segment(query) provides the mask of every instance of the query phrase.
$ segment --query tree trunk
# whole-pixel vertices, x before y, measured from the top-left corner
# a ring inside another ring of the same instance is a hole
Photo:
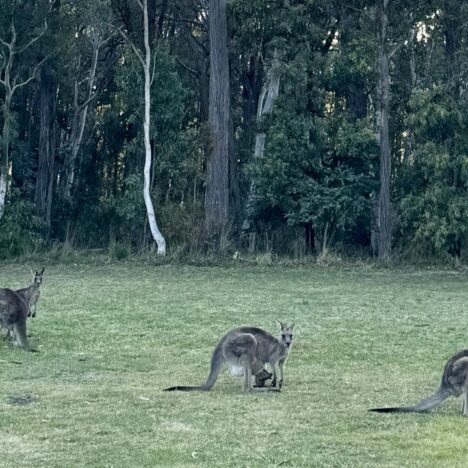
[[[79,103],[80,92],[79,87],[78,80],[75,80],[74,101],[74,112],[72,122],[72,128],[69,141],[65,150],[64,169],[63,194],[66,200],[71,200],[71,192],[75,177],[76,161],[81,145],[86,123],[88,110],[94,91],[99,53],[102,43],[99,39],[97,32],[95,30],[92,41],[92,54],[91,65],[87,82],[87,89],[85,94],[83,104]]]
[[[386,43],[388,22],[387,11],[388,0],[378,0],[378,20],[379,24],[378,33],[379,44],[378,57],[378,70],[379,74],[378,93],[377,130],[378,130],[377,139],[380,150],[380,187],[378,197],[378,208],[376,211],[378,218],[374,224],[378,227],[377,246],[377,250],[379,259],[384,260],[388,260],[391,253],[392,231],[392,225],[390,209],[390,187],[391,165],[391,154],[389,136],[389,105],[390,95],[389,54]]]
[[[45,229],[45,237],[47,238],[50,232],[51,213],[54,173],[55,151],[55,125],[56,97],[55,72],[47,66],[41,70],[40,106],[40,126],[39,149],[39,155],[35,196],[36,211],[43,221]]]
[[[306,223],[305,225],[304,223],[305,245],[305,252],[307,255],[311,255],[315,254],[315,232],[314,227],[312,223]]]
[[[143,62],[144,76],[144,98],[145,102],[144,125],[143,123],[144,131],[145,159],[144,174],[144,199],[146,207],[149,225],[153,238],[157,245],[157,255],[166,255],[166,242],[157,225],[155,214],[150,191],[151,174],[152,152],[150,138],[150,123],[151,101],[150,91],[151,83],[151,78],[150,74],[151,68],[151,52],[149,42],[149,33],[148,10],[147,0],[143,0],[142,4],[144,20],[144,38],[145,54]]]
[[[2,44],[6,47],[7,55],[2,57],[2,74],[0,74],[0,84],[5,88],[5,96],[2,108],[3,114],[3,129],[1,138],[0,161],[0,220],[4,213],[6,194],[8,186],[9,172],[9,153],[11,140],[12,118],[11,106],[12,98],[16,90],[26,85],[35,78],[38,67],[44,62],[42,61],[36,64],[28,78],[21,80],[19,74],[12,73],[14,61],[17,56],[25,51],[35,43],[44,34],[46,27],[36,36],[20,48],[17,44],[17,34],[13,21],[10,26],[11,38],[9,43],[1,39]]]
[[[274,104],[279,94],[280,78],[280,73],[278,53],[275,49],[272,63],[266,75],[265,82],[262,87],[257,106],[257,123],[260,123],[262,117],[272,112]],[[247,205],[247,215],[242,227],[245,231],[251,229],[250,220],[254,207],[256,194],[255,184],[251,182]],[[265,132],[258,132],[255,138],[254,161],[263,157],[265,145],[266,136]],[[255,242],[255,233],[251,233],[249,243]]]
[[[210,0],[209,5],[210,66],[209,105],[209,117],[208,121],[210,142],[210,153],[208,157],[205,199],[205,229],[208,236],[218,236],[223,233],[227,225],[229,208],[229,160],[230,106],[229,67],[227,37],[226,0]]]
[[[271,66],[266,75],[266,81],[262,89],[257,108],[257,121],[260,121],[261,117],[271,113],[275,102],[279,94],[280,78],[280,70],[277,50],[275,50],[273,60]],[[266,136],[264,132],[261,132],[256,134],[255,145],[254,158],[259,158],[263,156]]]
[[[1,144],[0,165],[0,220],[4,213],[9,176],[9,153],[11,133],[11,96],[7,89],[7,93],[3,105],[3,124]]]

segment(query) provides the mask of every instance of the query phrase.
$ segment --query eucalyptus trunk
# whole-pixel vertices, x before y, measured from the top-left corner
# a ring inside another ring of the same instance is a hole
[[[11,96],[7,93],[3,106],[3,119],[2,138],[0,160],[0,219],[3,217],[5,206],[9,175],[9,151],[11,135]]]
[[[0,66],[0,85],[2,85],[5,91],[5,95],[2,108],[3,125],[1,138],[0,161],[0,219],[3,217],[8,186],[10,169],[9,154],[12,136],[12,121],[13,117],[11,107],[13,95],[20,88],[31,82],[35,78],[38,69],[44,60],[36,63],[28,77],[24,79],[20,77],[19,72],[15,74],[13,70],[13,66],[16,59],[42,37],[47,27],[45,24],[43,30],[31,39],[26,44],[20,45],[17,44],[18,36],[13,21],[10,26],[10,41],[8,42],[0,37],[0,43],[7,52],[1,57]]]
[[[209,101],[209,114],[208,123],[210,143],[210,150],[208,155],[205,200],[205,229],[208,236],[219,236],[224,232],[227,226],[229,210],[229,163],[230,141],[230,111],[229,68],[227,36],[226,0],[210,0],[209,5],[210,66]]]
[[[95,95],[96,76],[99,52],[103,42],[99,40],[97,32],[93,30],[92,41],[92,52],[91,65],[87,81],[87,86],[83,102],[80,103],[80,88],[78,79],[75,79],[74,90],[74,101],[73,106],[74,110],[71,125],[71,131],[69,140],[64,150],[65,154],[64,162],[63,193],[65,199],[71,201],[72,195],[71,193],[75,177],[76,162],[82,142],[87,119],[89,106]]]
[[[257,120],[257,124],[261,123],[262,117],[269,114],[273,111],[274,104],[279,94],[280,78],[280,73],[278,53],[275,49],[273,59],[271,65],[266,74],[265,82],[262,87],[258,102],[256,116]],[[247,216],[243,223],[243,230],[251,229],[250,221],[250,217],[254,208],[256,193],[255,183],[251,181],[247,205]],[[266,133],[262,131],[256,134],[254,152],[254,162],[263,157],[266,138]],[[249,236],[249,251],[254,252],[256,241],[255,236],[255,232],[251,232]]]
[[[148,220],[152,236],[157,245],[157,255],[166,255],[166,242],[157,225],[155,214],[150,192],[151,180],[151,174],[152,152],[150,137],[151,94],[150,96],[151,80],[150,72],[151,68],[151,51],[149,43],[149,32],[148,9],[147,0],[143,0],[141,6],[143,10],[144,22],[144,40],[145,54],[142,61],[144,72],[144,99],[145,103],[144,122],[144,131],[145,161],[144,172],[144,199],[147,212]]]
[[[55,137],[56,91],[56,83],[55,72],[47,66],[42,68],[41,72],[40,93],[40,122],[39,153],[35,199],[36,211],[42,220],[44,227],[46,237],[50,235],[51,213],[54,175],[55,157]]]
[[[387,46],[387,39],[388,19],[387,12],[388,0],[378,0],[378,66],[378,71],[379,75],[378,82],[377,141],[379,145],[380,153],[380,187],[378,195],[377,209],[375,211],[376,218],[375,225],[377,229],[377,250],[378,258],[382,260],[387,260],[390,256],[391,252],[392,234],[392,225],[390,203],[391,152],[389,134],[389,113],[390,91],[390,81],[389,66],[390,58]]]

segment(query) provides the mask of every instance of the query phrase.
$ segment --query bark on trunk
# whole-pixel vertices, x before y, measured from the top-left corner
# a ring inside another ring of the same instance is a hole
[[[144,78],[144,96],[145,102],[144,125],[145,164],[144,169],[144,199],[147,212],[148,220],[152,236],[157,245],[157,255],[166,255],[166,242],[157,225],[155,214],[150,192],[151,172],[152,154],[150,138],[150,122],[151,100],[150,92],[151,82],[151,78],[150,74],[151,68],[151,52],[149,42],[149,32],[148,9],[147,0],[143,0],[142,4],[144,20],[144,37],[145,55],[143,60]]]
[[[28,78],[21,80],[19,75],[12,73],[15,57],[30,48],[44,33],[46,29],[46,24],[42,31],[27,43],[20,47],[17,44],[17,34],[13,21],[10,26],[11,36],[10,43],[0,38],[0,40],[8,51],[7,56],[2,57],[3,59],[2,67],[3,75],[0,75],[0,84],[5,88],[5,95],[2,108],[3,118],[2,140],[0,152],[0,220],[4,213],[6,194],[8,186],[9,172],[9,154],[11,139],[12,118],[11,107],[12,98],[16,90],[26,85],[35,78],[37,70],[44,60],[37,63]]]
[[[0,220],[4,213],[9,174],[8,176],[9,164],[9,151],[11,131],[11,96],[7,95],[3,107],[3,119],[2,140],[0,160]]]
[[[378,133],[377,138],[380,149],[380,187],[378,197],[378,208],[377,212],[378,218],[375,223],[378,228],[377,246],[378,256],[380,260],[388,260],[391,253],[392,231],[392,225],[390,209],[390,187],[391,165],[391,154],[389,136],[389,105],[390,95],[389,54],[386,43],[388,22],[387,11],[388,0],[378,0],[378,19],[379,23],[378,34],[379,43],[378,64],[379,78],[377,124]]]
[[[279,94],[280,78],[279,62],[276,51],[271,67],[267,73],[266,77],[266,81],[262,89],[257,108],[257,120],[259,121],[261,117],[272,112],[274,104]],[[254,158],[259,158],[263,156],[266,136],[264,132],[261,132],[256,134],[255,145]]]
[[[209,4],[210,66],[209,106],[209,117],[208,121],[210,142],[210,153],[208,157],[205,199],[205,229],[208,236],[218,236],[224,232],[228,221],[229,201],[229,165],[230,101],[229,78],[229,66],[227,42],[226,0],[210,0]]]
[[[69,141],[65,150],[64,169],[65,170],[64,177],[63,194],[66,200],[71,200],[71,192],[75,177],[76,161],[81,145],[86,124],[88,109],[93,95],[96,79],[96,75],[99,53],[102,43],[99,39],[97,32],[94,32],[92,43],[92,57],[86,92],[84,98],[83,103],[79,103],[80,92],[79,87],[78,80],[75,81],[74,102],[74,112],[72,122],[72,128]]]
[[[48,237],[50,230],[52,199],[54,174],[55,152],[55,127],[56,95],[55,76],[54,71],[48,67],[44,67],[41,72],[40,117],[39,160],[38,159],[37,178],[35,197],[36,212],[41,218],[44,224],[46,237]]]
[[[262,117],[272,112],[274,105],[279,93],[280,79],[280,73],[278,52],[275,50],[271,66],[266,74],[265,80],[259,98],[257,108],[257,123],[260,123]],[[256,190],[255,184],[251,182],[247,205],[247,216],[243,223],[243,230],[250,230],[250,218],[255,204]],[[263,157],[265,145],[266,136],[265,132],[259,132],[256,136],[255,140],[254,157],[254,161]],[[255,242],[254,235],[250,235],[250,242]]]
[[[6,196],[7,186],[7,182],[5,173],[2,172],[0,175],[0,221],[2,217],[4,212],[4,211]]]

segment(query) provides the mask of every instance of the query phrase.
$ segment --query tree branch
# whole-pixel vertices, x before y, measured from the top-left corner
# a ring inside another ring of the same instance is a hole
[[[1,38],[0,39],[0,44],[1,44],[6,47],[11,51],[11,44],[6,42]]]
[[[38,68],[49,58],[47,57],[43,59],[38,63],[35,66],[32,74],[29,78],[22,82],[17,84],[15,83],[12,88],[12,93],[14,93],[17,89],[26,85],[31,81],[36,78],[36,75]],[[14,81],[16,82],[16,80],[17,76],[16,76]]]
[[[186,70],[193,75],[198,79],[200,76],[200,72],[196,70],[193,69],[184,63],[178,58],[176,58],[176,62],[180,65]]]
[[[350,5],[345,5],[345,8],[349,8],[350,9],[358,12],[364,15],[369,19],[372,21],[373,21],[376,19],[370,15],[364,10],[354,7]]]
[[[20,48],[17,49],[17,53],[20,54],[32,45],[38,40],[42,37],[47,29],[47,21],[44,22],[44,27],[42,30],[39,34],[39,35],[30,40],[30,41]]]
[[[145,66],[145,62],[143,57],[136,47],[134,43],[133,42],[124,31],[120,28],[117,31],[121,34],[125,41],[129,44],[136,56],[139,60],[143,66]]]
[[[391,51],[389,51],[388,56],[389,59],[391,59],[395,54],[403,45],[407,40],[404,40],[400,42],[400,43],[393,47]]]
[[[152,85],[154,78],[155,74],[156,60],[156,47],[154,51],[153,62],[153,66],[150,81],[150,85]]]

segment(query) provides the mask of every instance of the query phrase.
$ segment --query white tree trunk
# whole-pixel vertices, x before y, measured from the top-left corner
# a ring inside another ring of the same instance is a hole
[[[7,183],[6,174],[1,173],[0,176],[0,219],[2,218],[4,211],[5,203],[7,188]]]
[[[108,40],[102,41],[98,38],[98,34],[94,29],[92,41],[92,56],[91,67],[89,72],[88,83],[85,99],[83,104],[79,104],[79,87],[78,80],[75,80],[74,105],[74,114],[72,122],[72,129],[69,142],[66,149],[66,153],[64,165],[65,167],[64,196],[67,200],[71,200],[71,190],[73,185],[76,165],[76,161],[81,145],[84,133],[89,105],[92,99],[94,91],[99,53],[101,46]]]
[[[257,121],[259,121],[263,115],[269,114],[272,112],[274,104],[279,94],[280,78],[280,73],[278,55],[277,50],[275,50],[272,64],[267,73],[266,80],[262,88],[261,94],[258,102],[257,111]],[[263,132],[256,134],[254,158],[263,157],[266,134]]]
[[[149,44],[149,36],[148,13],[147,0],[143,0],[144,30],[144,35],[145,55],[143,63],[145,81],[144,86],[145,111],[144,116],[144,135],[145,155],[144,178],[144,198],[147,212],[148,220],[152,236],[157,245],[157,255],[166,255],[166,242],[157,225],[155,214],[150,192],[152,153],[150,141],[150,121],[151,99],[150,95],[151,79],[150,73],[151,63],[151,52]]]
[[[265,83],[263,84],[257,107],[257,122],[260,122],[261,117],[271,113],[279,93],[280,81],[280,69],[279,64],[278,51],[275,49],[272,63],[266,75]],[[265,145],[266,135],[264,132],[258,132],[255,139],[254,161],[262,157],[263,157]],[[247,231],[250,227],[250,222],[248,218],[255,200],[256,192],[255,184],[252,181],[250,188],[247,204],[247,217],[243,223],[243,229]],[[252,250],[255,243],[255,236],[252,234],[250,241],[250,250]]]
[[[38,69],[45,59],[42,60],[35,65],[28,78],[21,80],[19,72],[15,74],[12,72],[15,59],[17,56],[29,48],[42,37],[47,27],[45,23],[44,29],[25,44],[21,46],[17,46],[17,33],[12,19],[10,26],[11,38],[9,42],[0,37],[0,42],[7,52],[6,56],[2,56],[2,60],[0,63],[0,84],[5,88],[5,95],[2,106],[3,128],[1,137],[0,160],[0,220],[4,212],[6,194],[8,186],[9,176],[9,150],[12,136],[11,133],[12,121],[11,104],[14,93],[20,88],[25,86],[35,78]]]

